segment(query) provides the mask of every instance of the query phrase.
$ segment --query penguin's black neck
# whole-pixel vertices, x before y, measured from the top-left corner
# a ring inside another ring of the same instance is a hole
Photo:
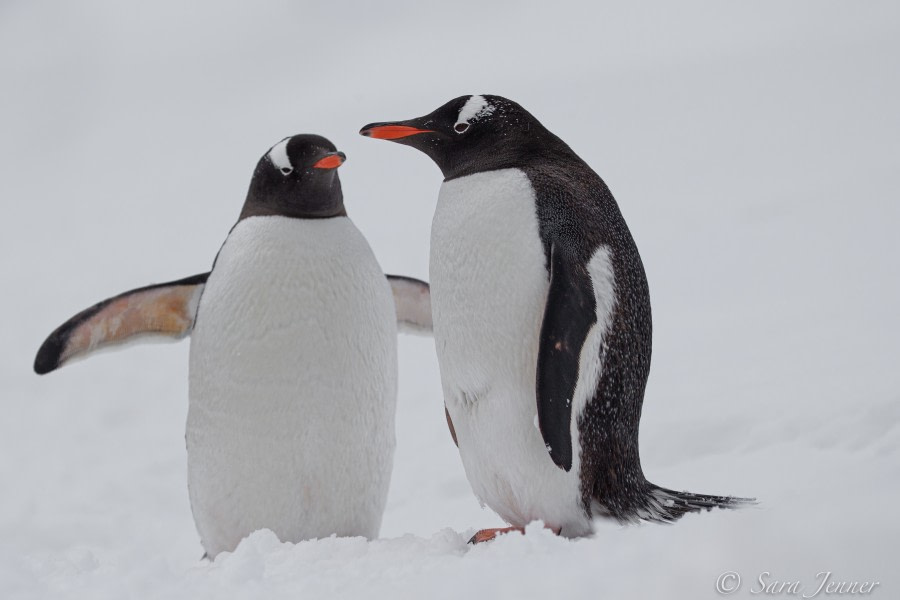
[[[309,219],[323,219],[348,216],[346,210],[342,202],[340,203],[339,208],[320,211],[310,211],[292,206],[274,206],[269,203],[259,203],[247,201],[244,205],[240,214],[239,220],[255,216],[281,216],[290,218]]]
[[[544,164],[560,161],[581,161],[565,142],[535,121],[533,126],[524,132],[517,132],[509,136],[497,136],[492,143],[460,149],[454,152],[441,152],[440,148],[423,148],[422,150],[431,157],[441,170],[445,181],[451,180],[481,172],[510,168],[520,168],[532,164]]]
[[[239,220],[254,216],[282,216],[291,218],[312,219],[331,218],[347,215],[343,200],[341,185],[336,170],[313,169],[311,173],[299,181],[278,176],[262,176],[258,173],[253,177]]]

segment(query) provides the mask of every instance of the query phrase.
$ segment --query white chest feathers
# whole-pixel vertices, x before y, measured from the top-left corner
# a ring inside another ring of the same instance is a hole
[[[432,226],[430,271],[434,331],[443,379],[461,387],[465,394],[479,394],[498,380],[526,376],[534,372],[539,331],[549,284],[537,223],[534,192],[525,174],[515,168],[481,173],[446,182],[442,186]]]
[[[243,537],[260,528],[270,528],[285,542],[338,534],[372,537],[378,534],[390,478],[394,445],[394,418],[396,398],[396,321],[390,288],[368,244],[348,218],[306,220],[267,216],[245,219],[234,228],[220,252],[201,299],[191,343],[190,370],[190,401],[187,428],[189,490],[194,517],[204,546],[210,556],[233,549]]]
[[[443,184],[433,222],[430,274],[434,332],[447,408],[455,428],[465,472],[477,496],[508,522],[519,527],[537,518],[569,535],[585,535],[592,527],[583,505],[579,473],[579,441],[577,428],[573,428],[574,466],[567,472],[557,467],[550,458],[537,424],[536,373],[540,335],[549,286],[544,249],[539,233],[534,191],[525,173],[513,168],[476,174]],[[582,411],[599,375],[598,353],[606,324],[592,330],[580,361],[584,364],[575,397],[575,416]],[[601,247],[589,267],[594,283],[603,297],[604,313],[612,283],[605,278],[610,270],[608,251]]]
[[[539,234],[534,192],[525,174],[515,168],[482,173],[447,182],[442,186],[432,228],[430,278],[435,338],[447,408],[455,428],[462,462],[475,495],[512,525],[523,525],[538,518],[553,526],[565,526],[564,533],[583,533],[587,525],[578,504],[579,484],[576,474],[558,469],[548,455],[536,423],[535,377],[540,329],[549,286],[543,247]]]

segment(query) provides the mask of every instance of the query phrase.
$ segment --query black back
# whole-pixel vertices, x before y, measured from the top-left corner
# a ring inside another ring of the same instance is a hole
[[[457,97],[424,117],[391,123],[374,123],[362,129],[363,134],[380,125],[402,125],[427,131],[393,141],[415,147],[430,156],[440,168],[446,180],[495,169],[516,168],[524,172],[535,190],[537,219],[549,278],[555,261],[560,284],[551,286],[541,337],[537,394],[541,430],[552,459],[567,471],[572,465],[572,452],[581,452],[581,477],[584,509],[589,512],[593,501],[599,502],[605,511],[625,521],[645,504],[650,484],[642,474],[638,445],[640,415],[651,361],[652,323],[648,284],[640,255],[615,199],[604,181],[563,142],[517,103],[499,96],[483,95],[488,106],[461,131],[456,129],[460,112],[472,96]],[[577,423],[582,447],[572,449],[568,426],[571,413],[566,401],[571,399],[578,376],[580,351],[591,326],[596,322],[595,301],[587,266],[597,247],[608,246],[616,283],[616,304],[601,353],[602,375],[594,393]],[[556,407],[553,419],[542,414],[542,399],[552,398]],[[541,361],[553,366],[549,374],[542,376]],[[550,259],[556,247],[559,258]],[[559,309],[553,315],[549,311],[554,305]]]

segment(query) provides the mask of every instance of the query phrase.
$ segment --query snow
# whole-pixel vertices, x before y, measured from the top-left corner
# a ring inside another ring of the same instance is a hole
[[[0,181],[7,229],[1,237],[4,327],[0,343],[3,418],[0,423],[0,588],[5,598],[457,598],[462,597],[715,598],[719,575],[734,570],[744,581],[737,597],[749,597],[761,573],[815,590],[818,572],[832,571],[836,580],[880,581],[872,596],[896,597],[900,490],[900,277],[896,180],[900,165],[900,7],[889,1],[716,2],[469,4],[465,35],[478,44],[460,44],[459,25],[420,3],[274,5],[262,14],[256,5],[96,2],[6,3],[0,9]],[[397,455],[381,540],[328,539],[288,546],[261,531],[215,563],[205,563],[188,505],[184,449],[188,343],[142,346],[91,358],[41,378],[30,372],[34,354],[47,333],[75,312],[120,291],[206,271],[239,211],[257,158],[272,141],[301,130],[325,135],[350,157],[340,173],[348,211],[387,272],[427,278],[429,229],[441,176],[428,158],[400,145],[377,143],[356,134],[363,123],[422,115],[474,88],[517,100],[600,172],[618,200],[647,267],[654,313],[654,355],[641,428],[642,464],[651,482],[684,490],[757,496],[758,507],[688,516],[674,526],[600,527],[594,538],[568,541],[536,527],[475,548],[465,543],[476,529],[504,525],[470,491],[446,425],[432,340],[401,338]],[[272,48],[292,62],[271,61]]]

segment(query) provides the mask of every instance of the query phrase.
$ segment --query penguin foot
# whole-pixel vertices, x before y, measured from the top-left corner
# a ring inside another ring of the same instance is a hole
[[[476,544],[493,540],[498,535],[515,531],[519,532],[524,534],[524,527],[506,527],[504,528],[480,529],[468,542],[468,544]]]
[[[525,532],[525,527],[506,527],[504,528],[496,528],[479,530],[468,542],[468,544],[476,544],[493,540],[498,535],[515,531],[524,534]],[[556,535],[560,535],[561,527],[552,527],[545,525],[544,527],[550,530]]]

